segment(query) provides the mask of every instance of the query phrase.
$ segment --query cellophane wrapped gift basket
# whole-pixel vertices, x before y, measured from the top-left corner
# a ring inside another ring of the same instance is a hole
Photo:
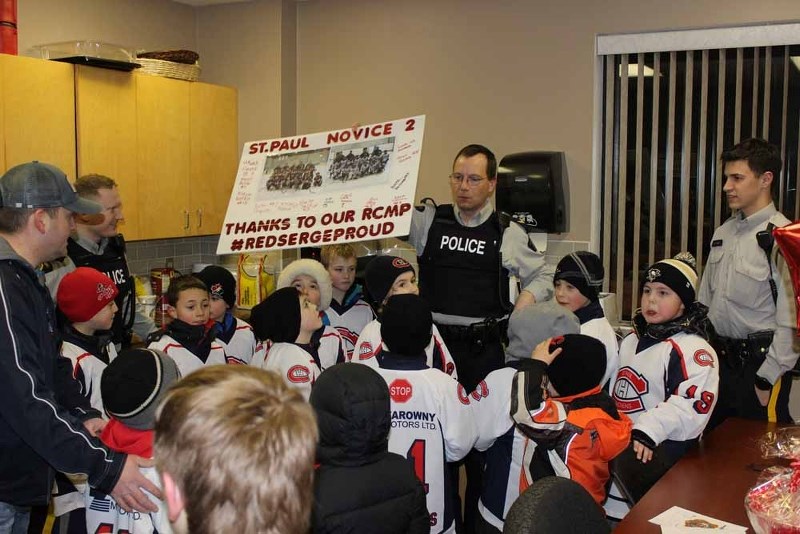
[[[794,426],[779,429],[764,436],[760,443],[764,458],[779,458],[789,461],[789,467],[776,466],[765,469],[761,474],[756,485],[749,491],[745,499],[745,504],[748,517],[757,534],[800,534],[800,426]]]

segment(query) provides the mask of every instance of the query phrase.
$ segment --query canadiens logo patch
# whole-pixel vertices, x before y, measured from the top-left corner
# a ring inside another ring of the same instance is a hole
[[[295,383],[308,383],[311,377],[311,373],[307,367],[300,365],[295,365],[288,369],[287,374],[287,378],[290,382]]]
[[[714,359],[712,355],[708,351],[704,349],[698,349],[694,354],[693,358],[695,362],[699,365],[703,367],[709,366],[713,368],[714,366]]]
[[[360,346],[358,356],[359,360],[366,360],[371,358],[374,356],[374,352],[371,343],[365,342]]]
[[[392,266],[397,269],[402,269],[410,267],[410,263],[404,259],[400,257],[395,257],[392,261]]]
[[[641,397],[649,392],[649,384],[647,379],[630,367],[623,367],[618,372],[617,378],[614,386],[613,395],[617,408],[624,413],[634,413],[644,410],[644,405]]]
[[[405,403],[413,396],[413,389],[411,384],[407,379],[394,379],[389,385],[389,391],[391,399],[395,402],[400,403]]]

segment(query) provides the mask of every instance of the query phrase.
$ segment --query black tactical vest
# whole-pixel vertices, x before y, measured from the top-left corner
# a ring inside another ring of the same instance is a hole
[[[500,249],[503,229],[495,212],[482,224],[476,227],[465,227],[457,222],[452,204],[437,206],[435,217],[429,230],[426,245],[422,255],[418,259],[420,270],[420,293],[430,304],[434,312],[460,316],[482,318],[499,317],[505,314],[510,307],[508,289],[508,272],[502,265]]]
[[[70,236],[67,247],[68,255],[76,266],[82,266],[91,267],[106,274],[117,286],[119,293],[115,300],[119,309],[115,315],[111,330],[113,335],[112,339],[115,344],[122,344],[126,346],[130,343],[135,307],[135,286],[134,281],[129,271],[125,257],[125,242],[121,234],[109,239],[102,255],[95,254],[82,247]]]

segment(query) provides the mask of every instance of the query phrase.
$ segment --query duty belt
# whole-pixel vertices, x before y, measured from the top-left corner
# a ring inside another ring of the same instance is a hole
[[[745,339],[730,338],[717,335],[715,340],[714,347],[718,354],[719,360],[733,366],[743,366],[748,360],[757,359],[761,360],[766,357],[773,338],[773,330],[762,330],[750,334]]]
[[[463,340],[470,341],[481,344],[500,340],[506,342],[506,337],[508,321],[504,319],[499,320],[495,319],[486,319],[486,320],[468,325],[452,325],[438,324],[436,325],[446,342],[447,338],[455,340]]]

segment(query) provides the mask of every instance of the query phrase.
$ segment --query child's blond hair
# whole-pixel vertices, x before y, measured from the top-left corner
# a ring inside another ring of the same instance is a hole
[[[340,257],[344,259],[357,258],[355,250],[351,244],[347,243],[343,243],[341,244],[326,245],[321,248],[320,255],[320,261],[325,267],[327,269],[332,261],[337,257]]]
[[[305,533],[309,528],[317,429],[313,410],[299,392],[286,386],[278,374],[248,366],[208,366],[191,373],[172,387],[159,411],[155,428],[154,452],[159,471],[170,475],[182,492],[190,532],[197,534],[232,531],[283,534]]]

